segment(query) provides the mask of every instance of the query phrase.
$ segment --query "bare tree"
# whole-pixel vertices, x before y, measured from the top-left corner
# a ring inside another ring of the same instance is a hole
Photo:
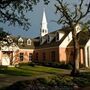
[[[8,22],[9,25],[14,25],[15,26],[17,24],[23,27],[23,29],[27,30],[27,28],[28,30],[30,26],[30,22],[29,18],[27,18],[26,14],[28,11],[32,11],[33,10],[33,6],[37,4],[40,0],[0,0],[0,22],[4,23]],[[43,0],[45,4],[48,4],[49,1],[47,0]]]
[[[70,6],[67,2],[64,2],[64,0],[58,0],[56,1],[59,3],[55,4],[56,9],[56,13],[58,13],[60,17],[58,21],[59,24],[61,24],[61,23],[65,25],[68,25],[71,29],[73,41],[74,50],[73,61],[73,68],[71,74],[72,76],[73,74],[73,76],[78,74],[79,72],[79,46],[78,39],[78,35],[75,28],[77,25],[78,24],[83,20],[81,19],[83,19],[88,15],[90,15],[90,1],[88,0],[89,3],[85,4],[85,0],[77,0],[80,2],[78,4],[74,5],[73,4],[73,8],[71,7]],[[70,9],[71,8],[73,9]]]

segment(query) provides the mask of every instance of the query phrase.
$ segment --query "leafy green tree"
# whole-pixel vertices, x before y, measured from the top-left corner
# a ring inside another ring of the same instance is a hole
[[[27,30],[28,28],[29,30],[30,25],[30,21],[29,20],[26,16],[25,14],[29,11],[32,11],[34,6],[35,5],[39,2],[41,1],[39,0],[0,0],[0,22],[4,23],[8,22],[9,25],[14,25],[15,26],[17,24],[23,27],[23,29]],[[43,0],[45,4],[48,4],[49,1],[47,0]]]
[[[10,35],[2,30],[4,29],[2,28],[0,28],[0,41],[4,39],[7,35]]]
[[[61,23],[70,27],[71,29],[73,41],[73,48],[74,46],[73,50],[74,48],[73,61],[73,68],[71,74],[72,75],[74,76],[78,74],[79,72],[79,47],[78,38],[79,40],[78,35],[76,31],[76,28],[75,28],[77,25],[78,23],[79,25],[82,20],[83,19],[88,15],[90,15],[90,1],[88,0],[88,2],[86,5],[85,1],[87,0],[78,0],[78,3],[74,5],[73,4],[71,8],[71,5],[66,2],[63,0],[58,0],[56,1],[59,3],[55,4],[56,9],[56,13],[59,14],[60,18],[59,17],[58,23],[61,24]]]

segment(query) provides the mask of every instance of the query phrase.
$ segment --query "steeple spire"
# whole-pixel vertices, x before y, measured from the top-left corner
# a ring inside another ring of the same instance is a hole
[[[42,24],[45,24],[43,23],[47,24],[46,16],[45,12],[45,8],[43,12]]]
[[[47,21],[45,12],[45,8],[43,11],[42,23],[41,24],[40,36],[43,36],[47,34],[48,32]]]

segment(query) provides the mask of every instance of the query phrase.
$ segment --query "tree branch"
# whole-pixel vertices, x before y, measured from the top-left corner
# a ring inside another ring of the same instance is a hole
[[[56,10],[61,12],[59,13],[62,13],[63,17],[65,17],[68,22],[68,24],[72,25],[71,24],[72,20],[73,21],[69,14],[68,13],[68,8],[64,5],[66,4],[63,4],[62,0],[60,1],[61,0],[57,0],[59,3],[60,7],[56,5],[54,6],[58,9]]]
[[[80,15],[79,19],[76,21],[78,22],[83,18],[86,16],[88,16],[86,15],[90,13],[90,1],[87,8],[87,9],[85,13]],[[82,11],[81,10],[81,12],[82,12]]]

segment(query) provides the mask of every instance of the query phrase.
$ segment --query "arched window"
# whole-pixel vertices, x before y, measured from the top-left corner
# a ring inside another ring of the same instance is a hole
[[[44,28],[42,32],[44,33]]]

